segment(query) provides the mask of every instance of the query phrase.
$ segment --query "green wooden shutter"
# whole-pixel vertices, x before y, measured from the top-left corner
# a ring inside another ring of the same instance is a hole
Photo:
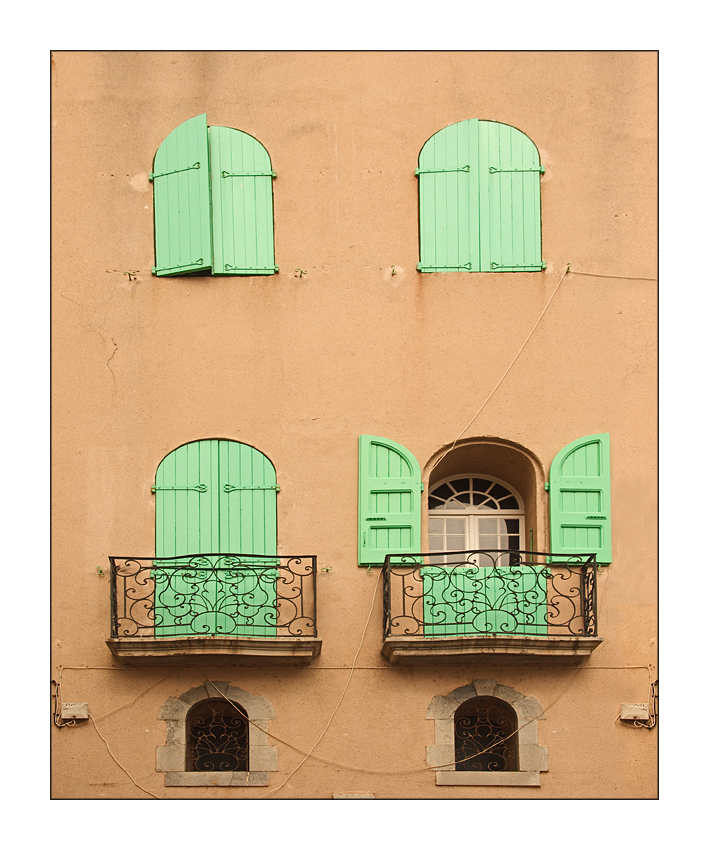
[[[460,271],[483,272],[534,271],[545,268],[541,258],[541,212],[539,175],[542,171],[537,148],[525,134],[513,127],[495,122],[471,119],[448,126],[432,136],[422,148],[416,173],[419,179],[420,272]]]
[[[173,130],[160,146],[154,158],[153,171],[150,175],[154,192],[155,248],[156,264],[153,270],[157,276],[182,274],[199,270],[209,270],[212,266],[209,159],[206,114],[188,120]]]
[[[439,566],[422,567],[424,615],[424,636],[465,636],[479,634],[525,634],[538,635],[547,634],[546,572],[544,567],[522,565],[514,567],[497,569],[484,566],[474,569],[464,567],[446,568]]]
[[[525,134],[510,125],[481,120],[478,124],[479,139],[480,270],[496,272],[537,271],[544,267],[541,257],[541,218],[540,175],[542,169],[537,148]]]
[[[214,274],[243,275],[257,275],[273,274],[278,270],[275,264],[272,180],[275,174],[272,169],[270,157],[263,145],[251,136],[236,129],[211,126],[209,130],[212,185],[213,240],[214,248]]]
[[[549,485],[550,497],[551,549],[554,554],[567,555],[595,553],[599,563],[608,564],[612,561],[610,479],[610,434],[596,434],[573,441],[557,454],[551,464]]]
[[[215,559],[218,570],[199,569],[199,559],[188,559],[161,563],[161,559],[187,555],[220,554],[275,555],[277,547],[275,470],[270,460],[254,448],[235,441],[221,440],[203,440],[185,444],[172,452],[160,463],[156,476],[156,556],[154,576],[156,587],[156,636],[172,636],[178,627],[188,623],[195,634],[231,634],[267,636],[275,633],[277,562],[276,558]],[[195,566],[190,572],[178,568],[188,563]]]
[[[478,163],[478,121],[474,119],[450,125],[432,136],[424,145],[419,156],[419,166],[416,172],[419,180],[420,270],[426,272],[480,270],[479,247]]]
[[[364,435],[359,438],[359,539],[358,552],[360,565],[382,565],[387,554],[419,553],[421,546],[421,500],[422,484],[420,467],[415,457],[404,447],[388,439]]]

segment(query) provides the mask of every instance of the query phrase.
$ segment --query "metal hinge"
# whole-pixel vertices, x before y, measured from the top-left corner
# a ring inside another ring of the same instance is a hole
[[[166,176],[177,173],[200,168],[200,162],[198,161],[192,165],[184,168],[178,169],[168,172],[156,174],[151,172],[148,176],[149,181],[153,182],[152,181],[157,178]]]
[[[278,265],[262,268],[249,268],[235,267],[225,263],[224,267],[226,271],[239,272],[247,272],[251,274],[256,274],[264,272],[278,272],[279,268]]]
[[[415,175],[418,176],[422,174],[441,173],[464,172],[470,172],[470,165],[466,165],[458,168],[442,169],[422,170],[417,168],[415,171]]]
[[[545,173],[544,165],[541,165],[537,167],[526,168],[520,169],[514,169],[498,168],[491,166],[489,168],[489,173],[499,173],[503,172],[508,173],[534,172]]]
[[[277,176],[275,171],[271,171],[259,173],[229,173],[225,171],[221,171],[221,178],[242,177],[255,177],[264,176],[271,177],[275,178]]]
[[[419,262],[417,265],[417,271],[430,271],[436,269],[464,269],[472,272],[472,264],[473,263],[469,262],[465,264],[453,265],[431,265],[425,266]]]
[[[490,262],[490,268],[502,271],[510,269],[526,269],[530,271],[541,270],[546,269],[546,263],[542,262],[540,265],[532,264],[506,265]]]
[[[277,485],[269,485],[261,486],[257,485],[247,486],[237,486],[228,484],[224,484],[223,489],[226,493],[243,490],[274,490],[279,492],[281,488]]]
[[[171,490],[169,491],[182,490],[189,490],[198,491],[202,493],[207,492],[207,485],[201,484],[194,486],[151,486],[151,492],[154,493],[159,490],[164,491]]]
[[[159,271],[162,272],[168,272],[191,267],[197,265],[202,265],[204,262],[203,258],[199,258],[199,259],[187,264],[172,267],[160,268],[156,267],[152,267],[152,273],[155,274]]]

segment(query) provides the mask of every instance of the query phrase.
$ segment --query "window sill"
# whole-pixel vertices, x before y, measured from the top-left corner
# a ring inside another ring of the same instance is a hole
[[[272,638],[242,637],[211,637],[160,638],[111,638],[105,641],[113,655],[123,664],[130,666],[161,664],[190,664],[197,660],[205,662],[212,661],[243,666],[305,666],[320,654],[322,641],[315,638],[280,637]]]
[[[436,785],[441,786],[540,786],[540,773],[535,771],[502,772],[454,771],[436,771]]]
[[[227,771],[221,772],[184,772],[170,771],[165,774],[164,786],[169,787],[250,787],[267,786],[269,779],[268,772],[231,772]]]

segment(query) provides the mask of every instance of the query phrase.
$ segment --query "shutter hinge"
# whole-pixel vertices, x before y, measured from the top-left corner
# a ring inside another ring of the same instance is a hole
[[[547,268],[545,261],[538,265],[534,264],[505,265],[496,263],[491,261],[490,268],[500,271],[504,271],[512,269],[525,269],[531,271],[543,270]]]
[[[534,172],[545,173],[544,165],[539,165],[541,166],[528,168],[518,169],[510,169],[498,168],[491,166],[489,168],[489,173],[499,173],[503,172],[508,173],[513,173]]]
[[[235,272],[243,272],[249,274],[274,273],[279,271],[278,265],[261,268],[247,268],[235,267],[225,263],[224,267],[226,271]]]
[[[423,170],[419,168],[415,169],[415,176],[418,176],[422,174],[443,173],[464,172],[470,172],[470,165],[466,165],[458,168]]]
[[[464,269],[468,271],[472,271],[472,262],[465,263],[467,264],[453,265],[433,265],[425,266],[419,262],[417,265],[417,271],[431,271],[439,269]]]
[[[169,491],[182,490],[189,490],[198,491],[202,493],[207,492],[207,485],[201,484],[194,486],[151,486],[151,492],[154,493],[159,490],[164,491],[171,490]]]
[[[607,520],[607,516],[595,515],[588,515],[587,514],[586,519],[591,520]]]
[[[184,168],[178,169],[168,172],[156,174],[151,172],[148,176],[149,181],[153,182],[152,181],[157,178],[166,176],[177,173],[200,168],[200,162],[198,161],[192,165]]]
[[[152,273],[155,274],[159,271],[162,272],[169,272],[187,268],[194,266],[202,265],[204,262],[203,258],[199,258],[199,259],[187,264],[177,266],[169,267],[164,268],[152,267]]]
[[[277,176],[275,171],[271,171],[258,173],[229,173],[225,171],[221,171],[221,178],[242,177],[258,177],[262,176],[271,177],[275,178]]]
[[[226,484],[223,487],[224,492],[229,493],[234,491],[249,490],[274,490],[279,493],[280,487],[277,485],[267,485],[261,486],[257,485],[247,486],[238,486]]]
[[[550,484],[549,482],[545,482],[544,487],[545,491],[549,491],[550,489]]]

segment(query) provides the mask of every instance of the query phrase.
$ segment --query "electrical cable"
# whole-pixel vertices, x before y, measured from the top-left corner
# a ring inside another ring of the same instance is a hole
[[[570,272],[571,268],[569,263],[560,278],[554,290],[548,300],[537,320],[511,362],[485,400],[465,427],[455,439],[451,445],[434,464],[431,469],[431,473],[455,447],[463,435],[470,427],[510,371],[522,352],[541,321],[558,290],[565,276]]]
[[[155,799],[162,799],[154,794],[152,792],[145,788],[136,781],[129,772],[118,760],[111,750],[109,744],[99,730],[92,715],[89,712],[89,717],[92,722],[95,729],[100,738],[102,739],[110,755],[121,770],[127,775],[134,785]]]

